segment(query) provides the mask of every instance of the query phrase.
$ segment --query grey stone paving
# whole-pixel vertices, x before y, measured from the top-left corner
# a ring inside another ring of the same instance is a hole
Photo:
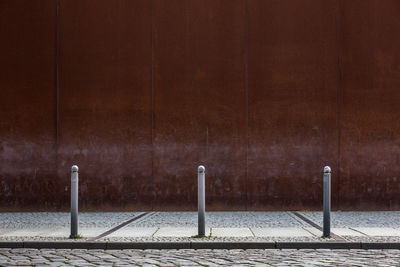
[[[25,265],[38,266],[272,266],[391,266],[400,266],[400,251],[392,250],[161,250],[60,250],[48,249],[44,250],[28,249],[0,249],[0,266],[21,266]]]
[[[289,212],[207,212],[206,219],[207,229],[211,228],[211,238],[203,240],[205,241],[330,241],[321,237],[321,231],[311,226]],[[154,212],[142,218],[99,240],[100,241],[193,241],[191,237],[197,234],[197,212]],[[332,212],[332,232],[343,237],[345,240],[352,241],[400,242],[400,212]],[[38,213],[0,213],[0,241],[57,240],[68,240],[70,218],[68,213],[36,212]],[[79,218],[79,233],[85,238],[75,241],[84,243],[88,238],[97,236],[131,219],[140,214],[139,212],[82,212]],[[322,225],[322,212],[300,212],[306,217],[318,224]]]
[[[309,226],[304,222],[300,221],[293,216],[288,212],[206,212],[206,223],[207,227],[215,227],[219,228],[224,227],[234,228],[249,227],[255,227],[259,228],[268,227],[294,227]],[[127,227],[197,227],[197,212],[157,212],[152,215],[139,222],[138,222]]]
[[[133,242],[137,241],[144,242],[150,241],[163,242],[183,242],[181,241],[190,242],[199,242],[197,241],[206,242],[262,242],[283,241],[288,242],[303,241],[307,242],[316,241],[327,242],[332,241],[335,239],[316,237],[312,237],[304,236],[298,237],[294,236],[288,237],[276,237],[272,236],[266,237],[255,237],[251,236],[233,237],[214,237],[216,236],[200,238],[184,237],[140,237],[138,238],[126,236],[127,237],[112,237],[108,236],[98,240],[100,241],[121,242]]]
[[[253,227],[257,228],[272,227],[300,227],[309,225],[294,216],[289,212],[206,212],[206,222],[208,227]],[[16,212],[2,212],[0,215],[0,223],[1,229],[37,228],[44,227],[69,227],[70,219],[70,214],[66,212],[28,212],[24,213]],[[400,212],[391,211],[389,212],[332,212],[332,227],[385,227],[400,228]],[[197,227],[197,212],[156,212],[149,216],[127,226],[128,227]],[[139,212],[83,212],[79,213],[79,227],[114,227],[130,219],[139,214]],[[300,212],[305,216],[321,226],[322,223],[322,212]]]
[[[70,227],[70,213],[64,212],[2,212],[0,215],[0,226],[2,230],[27,228],[62,227]],[[114,227],[130,219],[139,214],[139,212],[79,212],[79,223],[80,227]]]
[[[331,212],[331,226],[334,227],[383,227],[400,228],[400,211],[378,211],[374,212]],[[301,212],[301,214],[305,216],[321,226],[322,224],[322,212]]]

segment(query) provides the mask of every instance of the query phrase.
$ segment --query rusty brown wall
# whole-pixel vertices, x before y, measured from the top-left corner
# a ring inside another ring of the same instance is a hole
[[[81,172],[80,191],[82,203],[92,208],[101,207],[151,208],[153,197],[152,172],[152,122],[151,118],[152,78],[152,5],[150,0],[119,0],[115,1],[103,0],[60,1],[59,31],[60,35],[59,82],[59,178],[67,187],[69,180],[70,164],[74,162],[79,165]],[[63,198],[68,201],[68,190]]]
[[[69,177],[71,164],[80,166],[80,206],[87,210],[188,210],[196,208],[197,179],[196,170],[199,164],[206,165],[206,189],[208,210],[257,210],[320,209],[322,199],[322,169],[325,164],[332,167],[333,209],[398,209],[400,205],[400,105],[400,36],[400,2],[395,0],[147,0],[0,0],[0,210],[62,210],[69,206]]]
[[[322,188],[321,167],[328,163],[337,171],[338,132],[337,127],[338,54],[337,43],[337,30],[338,4],[336,0],[328,0],[324,1],[314,0],[299,1],[295,0],[273,1],[254,0],[249,2],[248,11],[248,27],[249,31],[248,46],[248,61],[249,121],[248,125],[249,141],[248,159],[249,203],[251,207],[271,208],[282,207],[297,209],[304,207],[318,207],[322,200],[321,190]],[[336,189],[336,182],[333,178],[333,188]],[[336,190],[331,193],[335,196]]]
[[[341,167],[340,184],[340,200],[343,205],[370,209],[389,208],[399,208],[400,200],[400,96],[400,34],[400,2],[395,0],[375,1],[371,0],[363,1],[341,1],[341,52],[342,80],[341,85],[340,156]]]
[[[4,209],[16,209],[33,207],[46,209],[58,204],[58,195],[59,189],[56,177],[56,93],[55,89],[56,71],[55,65],[56,59],[56,2],[51,0],[36,1],[24,0],[16,1],[0,1],[0,206]]]
[[[218,209],[237,208],[242,209],[246,206],[245,177],[245,95],[244,44],[245,25],[244,0],[168,1],[160,0],[155,2],[154,17],[154,147],[154,161],[155,203],[158,207],[175,208],[184,207],[195,208],[197,192],[197,165],[202,164],[207,166],[207,205]]]

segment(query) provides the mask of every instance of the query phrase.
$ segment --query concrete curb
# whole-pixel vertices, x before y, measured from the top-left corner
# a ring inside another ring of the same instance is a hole
[[[400,249],[400,243],[353,242],[204,242],[200,241],[196,242],[101,242],[57,241],[33,241],[13,242],[0,242],[0,248],[22,248],[45,249],[102,249],[106,250],[133,249],[139,249],[143,250],[148,249],[234,249]]]
[[[191,242],[191,249],[275,249],[276,247],[276,242]]]
[[[276,244],[276,248],[279,249],[362,249],[362,246],[360,242],[343,242],[339,241],[337,242],[277,242]]]
[[[362,250],[363,249],[400,249],[400,243],[389,242],[387,243],[381,243],[369,242],[367,243],[361,243]]]
[[[191,242],[107,242],[107,248],[105,249],[116,249],[114,250],[121,249],[170,249],[190,249],[191,247]]]

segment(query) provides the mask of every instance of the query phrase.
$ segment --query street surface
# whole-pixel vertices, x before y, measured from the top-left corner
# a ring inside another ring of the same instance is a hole
[[[373,266],[400,266],[400,250],[225,250],[98,250],[14,249],[0,248],[0,266],[173,266]],[[94,238],[97,241],[123,241],[128,242],[143,241],[162,242],[199,241],[195,236],[197,229],[197,212],[151,212],[121,228],[117,227],[140,215],[140,212],[82,212],[79,216],[79,232],[83,238],[74,241],[85,242]],[[321,238],[321,231],[314,227],[291,212],[206,212],[206,225],[210,236],[201,241],[222,241],[233,242],[244,241],[310,241],[325,242],[330,240]],[[400,242],[400,212],[332,212],[332,231],[346,241],[387,242]],[[70,217],[69,213],[44,213],[0,213],[0,241],[68,241]],[[316,225],[322,225],[322,212],[298,212]],[[103,237],[96,239],[97,235],[116,229]]]
[[[80,212],[79,217],[79,233],[82,239],[76,241],[94,240],[99,241],[190,241],[191,237],[197,235],[197,212]],[[321,228],[316,227],[322,225],[322,212],[306,212],[206,212],[206,235],[213,238],[206,241],[315,241],[322,242],[330,240],[321,238],[322,234]],[[343,241],[362,242],[400,242],[400,212],[332,212],[332,233]],[[5,212],[0,214],[0,241],[26,241],[30,240],[45,241],[57,241],[68,240],[70,233],[70,214],[63,212],[45,212],[15,213]],[[313,223],[312,225],[295,214],[299,214]]]
[[[81,267],[86,266],[272,266],[382,266],[400,266],[400,251],[396,250],[196,250],[77,250],[62,250],[48,249],[44,250],[28,249],[0,249],[0,266],[77,266]]]

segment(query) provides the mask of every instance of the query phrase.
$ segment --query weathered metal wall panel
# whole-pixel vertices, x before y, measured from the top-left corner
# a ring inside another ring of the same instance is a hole
[[[202,0],[55,0],[29,1],[0,0],[0,209],[66,209],[69,205],[70,166],[75,163],[80,166],[80,197],[82,209],[151,209],[196,209],[197,165],[206,165],[207,209],[231,210],[256,209],[320,209],[322,202],[322,167],[327,164],[333,168],[333,208],[350,209],[399,209],[400,115],[399,96],[400,76],[400,20],[400,3],[396,0]]]
[[[244,47],[245,27],[244,0],[223,0],[189,1],[184,0],[164,1],[155,1],[154,20],[154,69],[155,73],[154,80],[155,139],[154,172],[156,200],[156,206],[165,209],[180,209],[195,208],[197,204],[197,165],[202,164],[206,165],[206,190],[208,207],[218,209],[244,209],[246,204],[245,177],[245,90]]]
[[[26,0],[17,1],[0,1],[0,209],[36,208],[49,209],[57,202],[58,191],[57,182],[55,178],[55,68],[56,46],[56,2],[51,0],[36,1]]]
[[[341,154],[340,201],[341,205],[347,208],[362,209],[398,209],[400,205],[400,122],[400,15],[400,2],[395,0],[361,0],[359,1],[341,1],[342,9],[341,17],[342,75],[341,106]]]
[[[60,123],[59,176],[68,188],[70,165],[78,164],[80,168],[80,197],[83,208],[94,209],[152,209],[153,189],[151,173],[151,70],[152,49],[151,44],[151,34],[152,6],[151,1],[143,0],[66,0],[60,2]]]
[[[263,1],[250,0],[248,8],[248,22],[249,37],[248,41],[249,121],[248,180],[249,208],[254,209],[266,208],[275,209],[283,209],[320,208],[322,204],[322,170],[324,165],[331,165],[335,171],[337,164],[338,137],[337,124],[338,54],[337,43],[337,1],[333,0],[326,1],[312,0],[301,1],[293,0]],[[333,187],[337,188],[334,181]]]

